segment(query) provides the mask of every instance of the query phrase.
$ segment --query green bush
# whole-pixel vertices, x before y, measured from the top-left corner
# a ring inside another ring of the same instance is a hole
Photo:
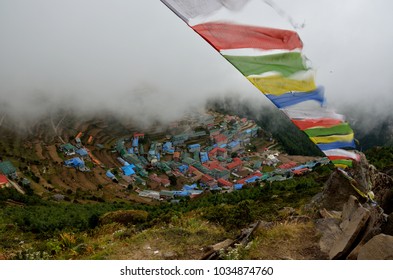
[[[125,225],[132,224],[136,224],[146,222],[148,216],[148,212],[141,210],[117,210],[119,211],[110,212],[105,214],[100,218],[99,223],[103,225],[113,223],[117,223]]]

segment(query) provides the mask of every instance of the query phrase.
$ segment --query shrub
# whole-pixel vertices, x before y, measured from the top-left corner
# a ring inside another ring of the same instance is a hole
[[[117,210],[119,211],[110,212],[105,214],[100,218],[99,223],[103,225],[113,223],[117,223],[125,225],[132,224],[136,224],[146,222],[148,216],[148,212],[141,210]]]

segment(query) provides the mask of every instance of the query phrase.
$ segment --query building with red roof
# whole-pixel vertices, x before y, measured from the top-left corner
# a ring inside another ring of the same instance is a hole
[[[146,134],[142,133],[135,132],[133,135],[134,138],[142,138],[143,139],[145,135]]]
[[[227,168],[228,169],[232,172],[234,171],[238,171],[242,169],[243,162],[242,161],[240,158],[233,158],[232,162],[230,163],[228,163]]]
[[[190,165],[188,169],[188,174],[192,174],[193,175],[192,179],[194,182],[200,180],[204,174],[197,169],[193,166]]]
[[[221,148],[217,147],[215,148],[209,152],[209,158],[213,159],[217,157],[218,156],[220,156],[224,158],[227,157],[227,152],[225,148]]]
[[[219,186],[226,187],[224,186],[230,187],[234,186],[232,185],[234,184],[222,178],[218,179],[217,181],[219,185]]]
[[[283,169],[289,169],[294,167],[298,164],[297,163],[292,161],[284,164],[280,164],[282,165],[278,166],[278,168]]]
[[[224,135],[223,134],[219,134],[219,135],[213,137],[215,143],[218,145],[226,144],[228,142],[228,138]]]
[[[154,173],[149,176],[150,181],[151,179],[152,181],[164,186],[165,187],[169,186],[170,184],[170,183],[169,179],[158,177],[157,174]]]
[[[9,182],[6,176],[2,174],[0,174],[0,188],[3,188],[8,186],[9,184]]]
[[[263,174],[259,171],[257,171],[248,176],[237,181],[236,183],[239,184],[246,184],[248,180],[253,178],[256,177],[260,177],[258,178],[262,177]]]
[[[176,161],[180,161],[180,159],[181,153],[179,152],[174,152],[173,156],[173,160]]]
[[[202,166],[204,166],[210,170],[214,170],[214,169],[223,171],[228,169],[226,169],[226,168],[222,166],[220,162],[216,160],[212,161],[202,164],[204,165]]]
[[[211,188],[217,186],[217,183],[215,179],[209,175],[205,174],[204,173],[200,181],[207,186],[209,186]]]
[[[308,172],[310,170],[307,168],[303,168],[295,170],[292,171],[294,175],[298,175],[299,176],[304,174]]]

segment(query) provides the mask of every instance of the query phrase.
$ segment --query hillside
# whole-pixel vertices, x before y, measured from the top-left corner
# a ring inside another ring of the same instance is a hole
[[[287,154],[291,149],[289,142],[274,139],[275,132],[268,132],[261,116],[256,122],[247,114],[234,115],[210,111],[206,114],[190,115],[164,128],[158,125],[147,128],[136,127],[131,120],[63,117],[58,118],[58,125],[54,128],[50,122],[42,122],[23,134],[13,131],[8,127],[1,127],[0,164],[4,171],[10,170],[7,186],[0,188],[0,258],[7,259],[198,259],[210,257],[225,259],[328,259],[330,253],[320,245],[321,232],[318,223],[321,207],[310,202],[328,187],[337,172],[321,157]],[[391,150],[377,150],[372,157],[374,163],[383,163],[382,168],[392,166],[391,158],[377,156]],[[71,146],[86,150],[88,155],[80,156],[84,165],[74,165],[75,151],[67,155]],[[346,179],[340,177],[335,184],[345,184]],[[386,196],[376,194],[386,205]],[[224,139],[228,139],[218,147],[213,146]],[[385,189],[377,184],[377,190]],[[304,147],[299,139],[299,147]],[[304,235],[308,241],[303,243]]]

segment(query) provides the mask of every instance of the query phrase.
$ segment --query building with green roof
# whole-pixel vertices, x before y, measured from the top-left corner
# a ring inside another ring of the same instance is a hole
[[[17,172],[17,170],[10,161],[3,161],[1,162],[0,163],[0,173],[1,173],[7,176],[13,177],[17,177],[16,170]]]

